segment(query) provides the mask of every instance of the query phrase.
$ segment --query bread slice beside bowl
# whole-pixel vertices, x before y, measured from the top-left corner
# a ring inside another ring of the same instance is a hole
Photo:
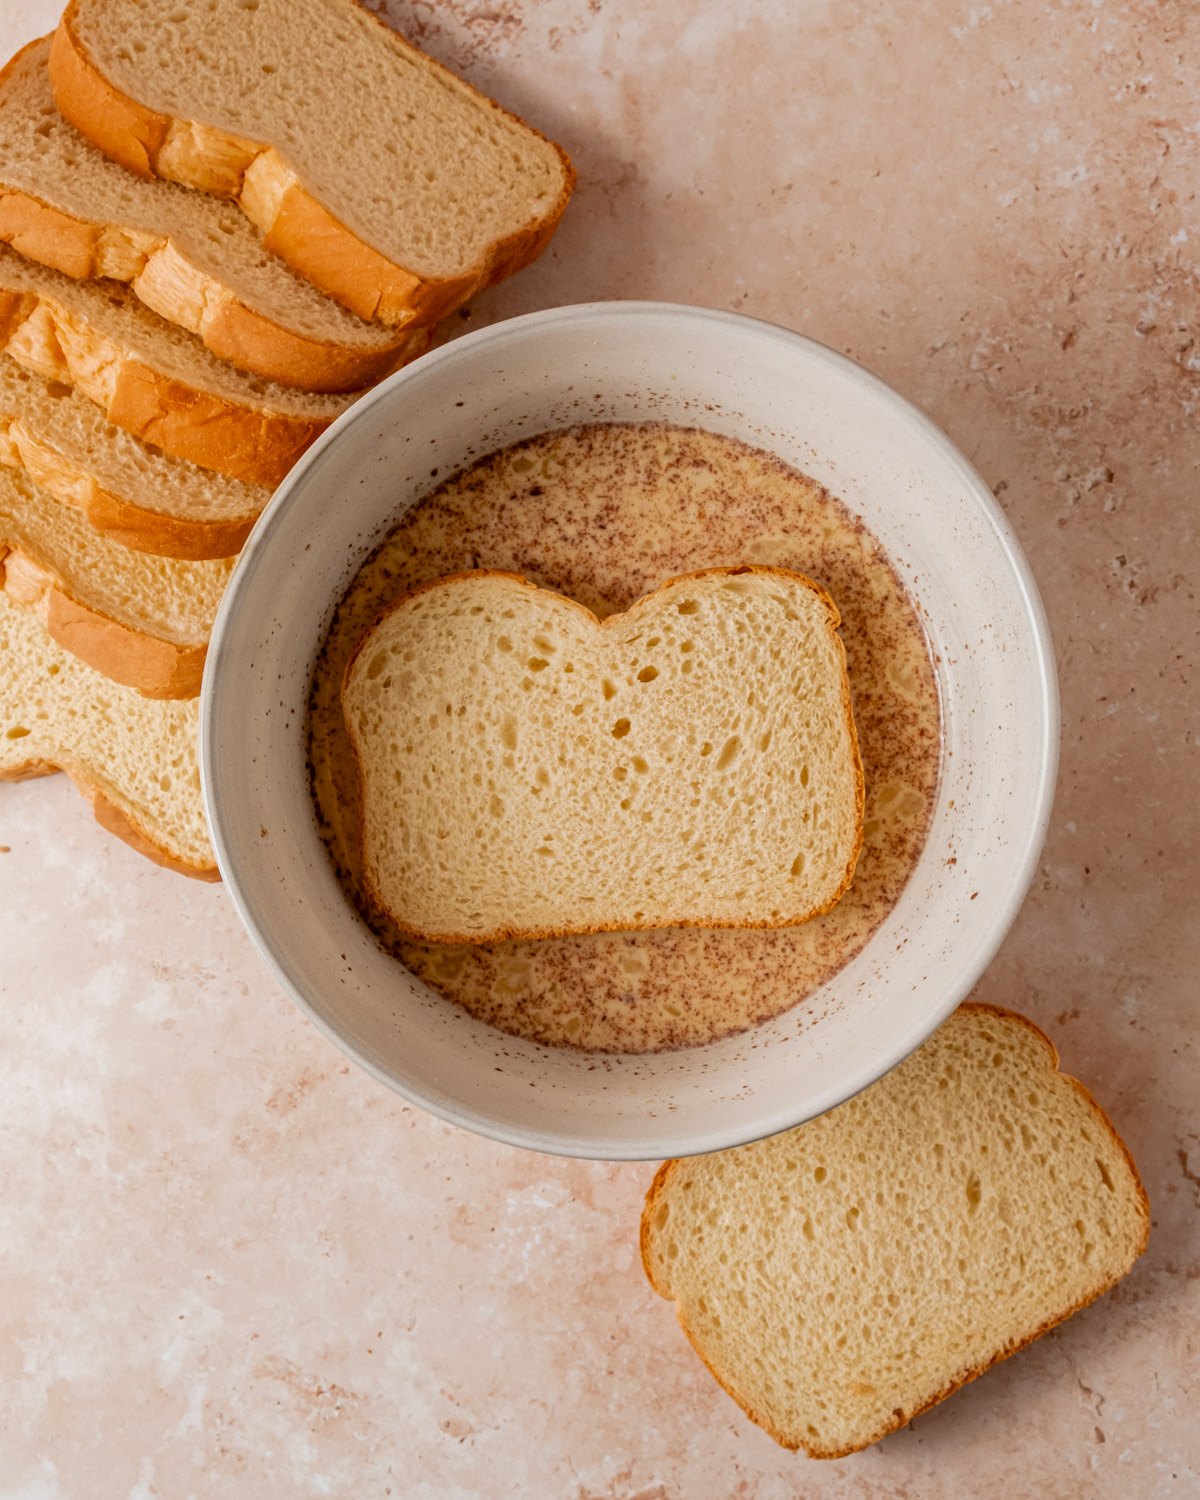
[[[548,244],[569,199],[576,175],[565,152],[404,40],[354,0],[218,0],[201,7],[140,6],[125,0],[71,0],[55,33],[49,72],[58,108],[84,135],[128,169],[236,199],[264,234],[266,247],[360,316],[394,326],[435,323],[480,289],[530,264]],[[344,118],[353,109],[352,157],[329,121]]]
[[[652,1287],[675,1305],[682,1330],[717,1380],[750,1417],[784,1446],[821,1458],[839,1458],[878,1441],[1113,1287],[1145,1249],[1150,1229],[1149,1204],[1132,1158],[1099,1104],[1079,1081],[1058,1071],[1058,1054],[1046,1035],[1022,1016],[987,1005],[965,1003],[911,1056],[864,1092],[818,1119],[745,1147],[663,1164],[647,1193],[641,1227],[642,1259]]]
[[[0,780],[18,781],[64,769],[88,800],[102,826],[160,865],[201,880],[220,880],[202,809],[197,755],[198,701],[157,702],[112,682],[57,644],[34,615],[0,592],[0,649],[5,671],[0,676]]]

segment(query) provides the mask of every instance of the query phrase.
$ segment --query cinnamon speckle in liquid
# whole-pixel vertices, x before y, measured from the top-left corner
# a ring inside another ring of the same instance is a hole
[[[442,995],[501,1029],[539,1042],[607,1052],[637,1052],[696,1045],[749,1028],[799,1004],[855,955],[893,907],[920,854],[937,785],[940,754],[940,714],[934,672],[916,610],[867,528],[817,484],[765,452],[710,432],[661,425],[599,424],[553,432],[488,456],[448,480],[412,508],[360,570],[334,616],[314,677],[309,724],[310,772],[322,837],[348,896],[395,956]],[[476,567],[510,570],[581,601],[601,617],[623,609],[673,575],[705,567],[763,562],[804,572],[828,588],[839,608],[866,788],[863,847],[851,887],[835,909],[801,926],[777,929],[667,929],[449,947],[412,941],[367,907],[361,896],[357,782],[340,708],[341,676],[359,638],[385,605],[420,582]]]

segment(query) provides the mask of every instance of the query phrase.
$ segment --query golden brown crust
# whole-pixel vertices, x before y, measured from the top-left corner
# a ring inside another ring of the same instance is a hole
[[[55,588],[46,593],[43,617],[48,633],[59,645],[113,681],[132,688],[146,698],[164,700],[190,699],[199,696],[207,646],[183,647],[135,631],[83,605]]]
[[[143,176],[161,176],[236,197],[264,235],[264,243],[314,284],[360,316],[390,326],[430,326],[449,314],[478,290],[499,281],[534,261],[553,237],[578,177],[564,149],[551,141],[565,172],[559,197],[546,214],[492,245],[478,265],[452,278],[425,278],[398,265],[362,240],[318,202],[268,143],[250,143],[230,133],[174,119],[138,104],[105,79],[74,31],[75,0],[70,1],[55,32],[49,63],[51,87],[61,113],[106,154]],[[247,186],[255,157],[272,152],[288,177],[283,192],[266,196]],[[162,154],[172,137],[196,137],[197,151]],[[222,173],[215,175],[206,169],[199,141],[200,131],[210,151],[222,159]],[[496,109],[500,107],[431,58],[429,64]],[[509,111],[500,111],[542,140],[546,138]],[[395,35],[377,15],[360,6],[376,25]]]
[[[214,315],[195,330],[213,353],[239,366],[284,385],[321,393],[346,393],[364,388],[387,374],[404,355],[406,343],[403,337],[377,349],[353,348],[311,339],[283,327],[230,295],[222,299]]]
[[[59,772],[61,768],[52,762],[44,760],[31,760],[21,765],[0,771],[0,782],[9,783],[18,783],[29,780],[42,778]]]
[[[266,248],[277,254],[303,276],[360,317],[392,326],[407,326],[418,322],[416,313],[422,294],[422,279],[396,265],[356,238],[293,178],[279,199],[278,208],[269,220],[258,216],[256,200],[248,199],[242,203],[263,233]]]
[[[18,547],[8,548],[0,541],[4,589],[8,597],[37,613],[49,634],[61,647],[113,681],[132,688],[149,699],[188,699],[199,695],[207,645],[180,646],[129,628],[72,598],[49,569]]]
[[[767,1415],[755,1411],[746,1399],[713,1367],[685,1318],[682,1307],[676,1302],[676,1317],[687,1339],[714,1379],[751,1419],[783,1447],[816,1459],[837,1459],[865,1449],[915,1419],[996,1364],[1013,1355],[1108,1291],[1121,1280],[1147,1247],[1150,1228],[1150,1202],[1132,1155],[1107,1115],[1084,1084],[1059,1069],[1059,1055],[1052,1041],[1040,1027],[1019,1013],[990,1004],[967,1001],[957,1011],[989,1014],[1024,1027],[1036,1036],[1049,1052],[1049,1068],[1082,1095],[1129,1165],[1144,1227],[1140,1243],[1129,1265],[1098,1284],[1093,1290],[1049,1319],[1034,1330],[1010,1342],[985,1361],[947,1382],[938,1392],[911,1410],[898,1409],[875,1433],[860,1442],[837,1448],[818,1448],[784,1435]],[[674,1300],[669,1291],[656,1280],[651,1249],[654,1213],[675,1171],[686,1164],[686,1159],[670,1159],[660,1166],[647,1191],[640,1224],[639,1245],[644,1272],[653,1290],[666,1300]]]
[[[232,403],[167,376],[130,357],[119,366],[107,410],[109,419],[146,443],[157,445],[173,455],[241,480],[274,488],[332,419],[308,418],[256,411]]]
[[[95,819],[105,830],[123,841],[137,852],[161,867],[205,882],[216,883],[221,881],[221,875],[215,863],[195,864],[173,855],[136,822],[133,815],[119,806],[77,769],[64,767],[72,782],[91,804]]]
[[[95,227],[79,221],[16,189],[0,187],[0,239],[28,258],[53,267],[79,279],[99,274],[96,268],[97,235]]]
[[[591,624],[601,630],[646,608],[665,590],[681,583],[711,577],[729,577],[754,574],[786,578],[809,588],[820,598],[829,613],[830,629],[840,648],[840,638],[835,634],[842,618],[830,593],[804,573],[770,565],[746,564],[702,569],[672,577],[633,603],[627,610],[600,620],[590,608],[554,590],[542,590],[519,573],[497,569],[468,570],[415,585],[382,610],[360,639],[348,661],[343,676],[343,691],[361,650],[378,625],[413,597],[470,579],[505,578],[533,591],[553,593],[582,614]],[[855,823],[857,837],[842,880],[830,899],[807,913],[781,921],[733,922],[705,917],[672,921],[671,927],[770,929],[801,925],[835,907],[850,886],[861,849],[865,787],[843,650],[842,697],[852,750],[855,779]],[[367,901],[386,914],[401,932],[418,940],[446,944],[480,945],[515,939],[538,939],[612,931],[650,930],[663,924],[651,922],[628,922],[548,928],[500,928],[486,934],[431,934],[411,926],[386,908],[372,882],[368,865],[364,858],[363,893]],[[366,851],[364,776],[355,738],[351,733],[348,738],[359,787],[359,845]]]
[[[111,85],[88,60],[71,28],[70,6],[54,33],[48,65],[52,90],[61,113],[106,154],[131,171],[147,179],[155,176],[152,164],[166,138],[170,118],[142,106]]]
[[[90,523],[100,532],[131,549],[155,555],[193,561],[218,560],[234,556],[240,551],[259,514],[216,521],[193,520],[146,510],[108,492],[97,486],[92,487],[87,503],[82,508]],[[53,489],[43,484],[50,494]]]

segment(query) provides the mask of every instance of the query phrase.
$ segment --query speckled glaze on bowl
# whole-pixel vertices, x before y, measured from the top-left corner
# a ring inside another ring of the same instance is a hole
[[[212,640],[203,690],[201,762],[206,810],[226,887],[262,956],[305,1014],[363,1068],[413,1102],[458,1125],[519,1147],[599,1159],[651,1159],[716,1150],[780,1131],[832,1108],[881,1076],[919,1045],[972,988],[1015,919],[1045,837],[1056,772],[1059,712],[1052,646],[1031,572],[992,494],[952,442],[904,399],[849,360],[797,334],[737,315],[666,304],[606,302],[536,313],[460,338],[391,377],[352,407],[291,472],[255,529],[226,595]],[[943,773],[926,849],[896,908],[861,953],[807,1003],[748,1033],[688,1051],[609,1058],[538,1046],[502,1034],[447,1003],[381,950],[337,883],[317,834],[306,774],[304,726],[311,671],[334,607],[363,559],[432,481],[499,447],[582,420],[663,420],[708,428],[770,450],[840,495],[881,541],[920,607],[936,658],[944,715]]]

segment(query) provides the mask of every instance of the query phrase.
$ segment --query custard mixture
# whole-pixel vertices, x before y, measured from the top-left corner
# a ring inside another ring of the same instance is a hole
[[[935,674],[918,614],[883,552],[863,525],[819,485],[765,452],[705,431],[660,425],[599,424],[556,431],[490,455],[447,480],[412,508],[360,570],[335,614],[315,672],[308,729],[312,789],[323,839],[346,892],[390,952],[443,996],[506,1032],[548,1044],[605,1052],[636,1052],[692,1046],[745,1030],[799,1004],[854,956],[895,904],[920,854],[938,782],[941,721]],[[826,587],[839,607],[866,789],[864,842],[852,885],[835,909],[801,926],[777,929],[667,929],[461,946],[421,943],[401,935],[361,894],[357,780],[338,700],[343,671],[360,637],[385,605],[418,583],[473,568],[508,569],[578,600],[602,617],[620,610],[673,575],[708,567],[763,562],[804,572]]]

